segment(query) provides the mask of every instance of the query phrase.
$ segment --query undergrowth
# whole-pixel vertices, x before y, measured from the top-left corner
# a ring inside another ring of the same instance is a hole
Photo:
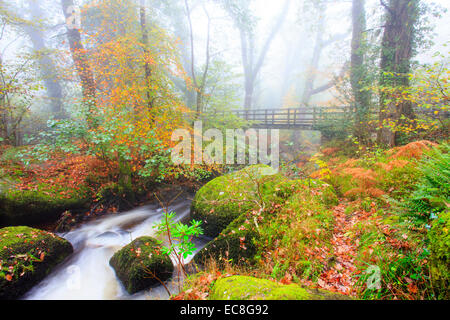
[[[208,297],[208,291],[216,279],[230,274],[246,274],[275,280],[284,283],[296,283],[319,288],[322,275],[336,264],[336,254],[333,250],[335,219],[333,212],[337,203],[336,197],[324,197],[325,191],[334,189],[340,200],[347,223],[345,233],[355,250],[354,256],[348,258],[356,265],[356,271],[352,274],[353,282],[352,294],[359,299],[440,299],[448,297],[450,237],[448,233],[449,181],[449,165],[448,144],[444,143],[440,145],[429,141],[418,141],[386,151],[376,148],[368,149],[355,156],[348,152],[341,152],[339,147],[322,149],[322,153],[311,158],[311,166],[317,168],[310,177],[291,181],[277,191],[280,197],[274,197],[272,203],[265,208],[264,220],[259,226],[258,252],[255,258],[256,263],[244,269],[229,263],[226,271],[212,261],[208,262],[202,274],[186,284],[185,291],[176,298],[189,298],[189,294],[203,287],[197,298],[204,299]]]

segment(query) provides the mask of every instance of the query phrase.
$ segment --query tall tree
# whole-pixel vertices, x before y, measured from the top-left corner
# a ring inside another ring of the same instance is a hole
[[[320,1],[314,1],[314,11],[318,18],[316,29],[315,39],[313,51],[306,75],[305,82],[303,89],[303,93],[301,97],[301,102],[303,105],[307,105],[313,96],[329,89],[335,86],[338,79],[343,77],[347,69],[347,63],[344,64],[339,75],[335,76],[328,82],[317,87],[315,87],[317,72],[324,49],[336,42],[344,39],[347,35],[347,33],[337,34],[331,36],[327,39],[324,37],[326,29],[326,17],[327,3]]]
[[[188,0],[185,0],[185,6],[189,27],[189,33],[191,58],[191,62],[190,69],[194,88],[196,92],[196,107],[197,115],[203,111],[203,100],[206,83],[207,78],[210,64],[211,57],[210,50],[210,38],[211,20],[207,9],[203,6],[204,11],[207,18],[207,29],[206,52],[205,65],[200,79],[197,77],[195,67],[195,59],[194,34],[191,16],[191,11]]]
[[[273,40],[279,31],[287,15],[290,4],[290,0],[285,0],[283,7],[277,18],[264,43],[258,55],[256,52],[257,50],[255,40],[255,35],[252,18],[250,12],[250,1],[248,0],[240,1],[238,5],[234,1],[228,0],[223,1],[224,6],[234,21],[235,25],[239,30],[241,45],[241,51],[245,81],[245,96],[244,107],[247,111],[252,108],[255,85],[257,79]]]
[[[181,62],[186,73],[191,79],[193,78],[191,68],[190,32],[189,24],[187,16],[185,3],[176,0],[166,1],[153,0],[151,4],[154,9],[159,10],[162,14],[162,19],[166,24],[167,22],[175,37],[180,40],[176,42],[180,56]],[[184,79],[179,77],[171,77],[171,79],[178,89],[183,93],[186,105],[192,108],[196,108],[196,94]],[[194,2],[189,7],[192,12],[198,3],[198,2]]]
[[[306,41],[306,36],[305,32],[301,32],[299,38],[297,30],[295,30],[295,33],[289,34],[283,32],[283,41],[286,47],[283,62],[283,67],[282,69],[281,80],[279,102],[279,106],[284,106],[287,95],[294,90],[296,94],[297,87],[292,83],[297,83],[297,76],[300,72],[300,65],[298,62],[301,56],[304,49],[304,44]],[[295,41],[292,41],[294,37]]]
[[[55,64],[49,55],[48,50],[45,44],[45,36],[41,28],[35,24],[44,16],[43,10],[37,0],[28,0],[28,4],[30,11],[30,23],[26,23],[24,26],[24,30],[29,37],[33,45],[34,50],[38,56],[38,61],[41,73],[47,92],[48,96],[50,99],[50,112],[57,118],[64,117],[64,113],[62,105],[63,92],[62,87],[57,74]]]
[[[140,5],[139,9],[140,13],[140,24],[142,36],[142,42],[144,54],[147,58],[149,56],[149,51],[147,47],[149,40],[149,35],[147,27],[146,14],[145,0],[140,0]],[[151,76],[152,72],[150,64],[146,58],[144,62],[145,80],[147,88],[146,92],[147,100],[147,104],[149,108],[153,108],[153,99],[151,96],[151,88],[150,90],[151,82]]]
[[[15,39],[4,45],[0,51],[0,143],[8,145],[20,145],[22,142],[22,121],[29,112],[33,101],[35,99],[38,88],[35,74],[32,65],[33,59],[27,54],[20,57],[6,59],[8,47],[17,39]],[[20,17],[15,9],[8,4],[0,0],[0,43],[4,44],[4,40],[8,38],[9,32],[13,31],[14,36],[18,36],[23,25],[26,21]]]
[[[368,113],[370,106],[370,93],[366,90],[363,89],[367,83],[367,70],[365,60],[366,41],[365,32],[366,27],[365,6],[365,0],[352,0],[352,30],[351,53],[351,60],[350,79],[352,91],[355,117],[355,134],[358,139],[362,141],[365,140],[367,134],[367,130],[365,130],[364,124],[367,120]]]
[[[419,6],[420,0],[389,0],[388,5],[381,0],[381,4],[386,10],[384,31],[382,40],[382,44],[380,66],[381,71],[380,86],[397,87],[404,87],[409,85],[409,78],[408,74],[411,69],[411,58],[414,56],[416,31],[419,14]],[[397,133],[390,124],[401,121],[410,121],[415,118],[411,102],[406,101],[398,103],[389,102],[389,94],[381,93],[380,100],[380,106],[381,108],[379,117],[382,127],[378,134],[378,142],[385,145],[394,146],[397,141]]]
[[[67,32],[67,36],[73,61],[74,61],[77,72],[81,82],[83,94],[84,102],[88,107],[88,116],[87,118],[89,126],[94,125],[92,118],[95,106],[96,90],[94,77],[88,58],[86,51],[81,41],[81,36],[79,27],[72,22],[77,18],[74,13],[75,8],[73,0],[61,0],[61,3],[64,15],[66,19]]]

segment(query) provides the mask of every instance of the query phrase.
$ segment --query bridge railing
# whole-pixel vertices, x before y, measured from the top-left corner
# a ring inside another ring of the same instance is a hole
[[[232,113],[238,117],[252,122],[255,126],[279,128],[300,127],[313,129],[323,125],[327,126],[335,124],[333,123],[342,124],[354,120],[354,109],[350,106],[336,106],[330,107],[309,106],[307,107],[293,108],[271,109],[230,110],[226,113]],[[444,116],[448,118],[448,112],[441,112],[437,115],[434,110],[425,110],[414,110],[420,115],[436,118]],[[369,118],[373,120],[378,119],[378,112],[374,111],[370,111]],[[216,114],[220,116],[225,114],[225,112],[217,112]]]
[[[275,126],[279,125],[288,126],[314,126],[320,121],[326,120],[329,121],[342,121],[351,117],[351,106],[344,106],[342,107],[318,107],[296,108],[274,109],[262,109],[240,110],[232,110],[230,112],[243,119],[257,123],[263,124],[266,126]]]

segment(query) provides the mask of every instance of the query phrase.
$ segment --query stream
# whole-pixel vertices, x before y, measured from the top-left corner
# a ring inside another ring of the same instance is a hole
[[[108,262],[114,253],[135,239],[141,236],[155,236],[154,224],[161,220],[163,213],[162,209],[156,205],[148,205],[122,213],[100,217],[96,220],[87,223],[69,232],[57,234],[70,241],[74,248],[74,253],[50,273],[47,277],[28,292],[23,298],[29,300],[64,300],[68,299],[73,300],[81,299],[98,300],[131,299],[168,299],[168,294],[162,285],[132,295],[128,294],[116,276],[114,271]],[[168,209],[177,213],[176,220],[181,222],[189,216],[190,200],[181,200],[169,207]],[[195,240],[196,247],[200,249],[208,242],[204,240]],[[169,283],[168,287],[172,293],[177,293],[176,285]],[[193,257],[191,256],[186,259],[186,263]],[[177,278],[175,270],[173,279]]]

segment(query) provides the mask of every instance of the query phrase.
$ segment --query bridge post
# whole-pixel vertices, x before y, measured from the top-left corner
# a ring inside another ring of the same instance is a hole
[[[288,114],[287,119],[288,129],[291,125],[290,120],[290,108],[288,108]]]
[[[315,126],[316,124],[316,106],[314,106],[313,109],[313,124],[311,125]]]

